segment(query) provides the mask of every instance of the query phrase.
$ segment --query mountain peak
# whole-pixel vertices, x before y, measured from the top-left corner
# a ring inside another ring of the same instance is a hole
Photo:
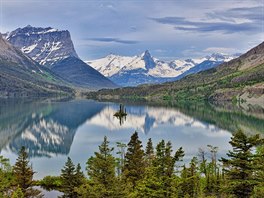
[[[8,34],[7,38],[6,38],[9,42],[36,61],[40,64],[50,66],[59,61],[68,57],[78,57],[73,45],[69,31],[65,30],[59,30],[54,28],[48,27],[44,28],[40,27],[32,27],[31,25],[25,26],[27,27],[17,29]]]
[[[147,57],[151,57],[151,55],[149,51],[150,50],[145,50],[141,55],[142,58]]]
[[[146,51],[143,53],[142,52],[141,58],[145,63],[145,67],[147,70],[152,69],[156,66],[156,64],[153,58],[148,50],[144,50]]]

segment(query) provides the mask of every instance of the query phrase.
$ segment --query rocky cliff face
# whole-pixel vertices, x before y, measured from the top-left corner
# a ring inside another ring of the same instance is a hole
[[[6,39],[11,43],[18,48],[24,53],[31,57],[31,58],[39,63],[39,64],[49,66],[54,64],[59,61],[68,57],[78,57],[75,51],[70,35],[69,31],[65,30],[58,30],[50,27],[46,28],[41,28],[29,26],[25,26],[27,27],[17,29],[7,34],[6,35]]]
[[[66,81],[70,84],[76,87],[86,88],[94,90],[104,88],[112,88],[117,87],[114,83],[94,69],[88,65],[83,62],[78,56],[74,48],[69,31],[65,30],[58,30],[50,27],[46,28],[42,28],[29,26],[23,28],[19,28],[5,35],[6,40],[19,49],[26,55],[45,67],[49,68],[53,72],[61,78]]]
[[[3,40],[1,33],[0,35],[0,62],[8,62],[22,66],[26,68],[31,69],[35,71],[39,71],[38,67],[35,64],[30,58],[24,55],[23,54],[23,53],[10,44],[4,39]]]
[[[64,86],[65,82],[60,78],[48,69],[44,67],[42,67],[37,63],[21,52],[21,51],[10,44],[4,39],[0,36],[0,97],[7,97],[30,96],[44,96],[57,94],[65,91],[71,93],[72,89]]]

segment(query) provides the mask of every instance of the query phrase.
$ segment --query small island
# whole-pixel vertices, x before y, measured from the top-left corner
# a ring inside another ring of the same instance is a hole
[[[120,104],[120,108],[119,111],[117,111],[114,115],[114,116],[119,117],[127,116],[126,109],[125,110],[124,105]]]
[[[118,110],[115,114],[114,112],[114,116],[118,118],[120,122],[120,125],[122,125],[126,119],[127,114],[126,111],[126,107],[125,109],[123,104],[120,104],[119,112]]]

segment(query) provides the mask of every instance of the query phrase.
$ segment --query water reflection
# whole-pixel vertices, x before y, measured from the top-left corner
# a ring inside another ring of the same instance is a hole
[[[101,103],[94,105],[95,102],[83,100],[74,100],[76,101],[62,102],[37,102],[33,101],[20,103],[15,103],[15,101],[5,102],[0,109],[0,135],[1,139],[0,144],[0,149],[6,147],[13,152],[17,153],[23,144],[28,150],[30,157],[42,156],[51,157],[60,154],[66,155],[69,153],[77,128],[88,119],[94,116],[103,109],[105,105]]]
[[[125,120],[120,125],[120,121],[112,115],[120,108],[119,103],[105,102],[97,102],[89,100],[79,99],[81,100],[61,101],[53,100],[37,101],[30,101],[0,100],[0,154],[10,158],[13,163],[17,153],[23,144],[27,148],[35,169],[38,171],[38,178],[48,174],[58,174],[66,159],[67,154],[74,160],[84,165],[88,157],[96,151],[104,136],[107,135],[113,147],[116,141],[127,143],[131,135],[135,130],[139,132],[140,138],[144,145],[151,136],[155,145],[162,139],[170,140],[175,148],[183,146],[187,159],[197,154],[198,148],[210,144],[219,147],[219,155],[224,155],[229,147],[228,142],[232,132],[240,128],[249,133],[259,133],[264,134],[264,121],[263,110],[256,107],[252,108],[248,111],[236,107],[232,108],[227,108],[223,105],[197,104],[160,104],[155,106],[154,104],[133,104],[125,103],[127,115]]]
[[[186,115],[182,113],[176,109],[160,107],[136,106],[128,106],[127,109],[128,115],[125,122],[121,125],[119,125],[115,122],[116,118],[112,116],[116,110],[116,105],[112,104],[111,106],[108,106],[89,120],[88,119],[87,123],[98,125],[103,127],[112,131],[117,130],[128,128],[133,128],[137,131],[142,133],[147,134],[155,128],[164,126],[169,125],[176,127],[182,126],[185,127],[200,127],[205,129],[209,132],[214,133],[220,132],[221,129],[212,124],[207,123]]]
[[[127,114],[126,109],[123,104],[120,104],[119,107],[119,111],[117,111],[112,115],[116,118],[120,120],[119,121],[120,126],[123,125],[126,120],[126,118]]]

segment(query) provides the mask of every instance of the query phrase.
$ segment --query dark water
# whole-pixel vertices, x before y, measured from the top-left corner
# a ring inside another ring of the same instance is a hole
[[[22,145],[27,147],[34,170],[38,173],[34,177],[38,179],[46,175],[59,175],[68,155],[71,157],[75,164],[80,163],[85,171],[85,164],[88,158],[97,150],[105,135],[106,135],[114,147],[116,141],[128,143],[131,135],[135,130],[139,132],[140,138],[145,146],[148,138],[151,138],[155,144],[162,139],[169,140],[173,143],[174,150],[182,146],[186,152],[185,160],[188,161],[192,156],[197,155],[199,147],[205,148],[209,144],[219,147],[218,156],[224,155],[230,147],[228,143],[232,132],[240,128],[246,132],[252,134],[259,133],[264,134],[264,110],[258,107],[237,108],[232,106],[222,105],[215,106],[208,104],[134,104],[124,103],[128,114],[120,126],[120,120],[112,116],[119,108],[119,103],[107,102],[98,102],[89,100],[79,99],[80,100],[62,101],[48,100],[36,101],[0,100],[0,154],[11,159],[11,163],[14,164],[18,152]]]

